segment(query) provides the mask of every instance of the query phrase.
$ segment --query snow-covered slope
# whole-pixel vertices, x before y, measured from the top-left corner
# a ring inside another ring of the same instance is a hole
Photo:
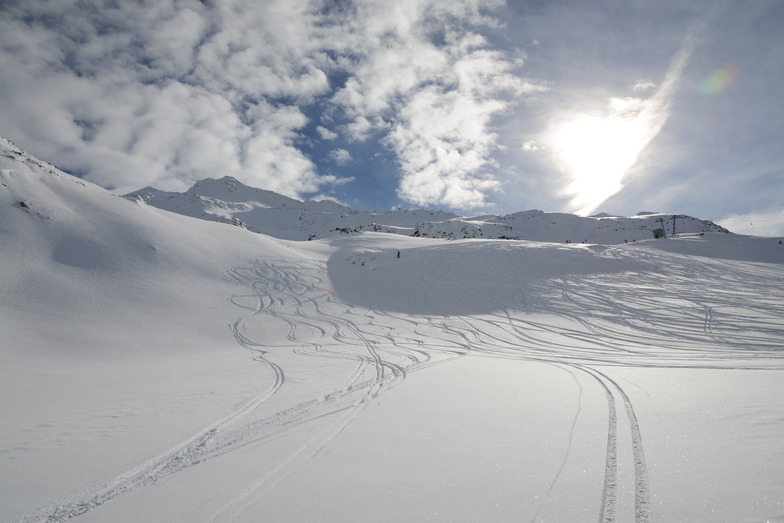
[[[3,239],[2,259],[4,267],[18,269],[5,271],[3,304],[14,304],[14,312],[46,316],[64,314],[106,315],[112,330],[119,329],[118,336],[137,334],[139,326],[116,316],[116,307],[126,313],[130,303],[141,308],[152,305],[168,310],[206,306],[205,315],[215,309],[212,297],[208,296],[196,303],[176,290],[187,286],[199,286],[193,294],[225,292],[226,286],[217,267],[227,267],[239,259],[251,260],[259,253],[290,252],[290,248],[271,238],[217,224],[194,220],[115,196],[103,189],[64,173],[23,153],[4,139],[0,144],[1,180],[0,233]],[[173,314],[161,322],[186,322],[182,326],[201,336],[200,321],[184,315]]]
[[[502,239],[523,239],[542,242],[616,244],[652,238],[654,229],[662,229],[665,235],[675,233],[729,232],[714,223],[689,216],[646,212],[633,217],[622,217],[603,215],[588,217],[534,210],[499,216],[462,217],[440,211],[412,210],[360,212],[327,200],[301,202],[269,191],[248,187],[230,176],[218,180],[208,179],[198,182],[185,193],[170,193],[148,187],[127,195],[131,199],[140,199],[153,206],[194,217],[230,223],[280,238],[298,240],[324,238],[367,231],[393,233],[421,237],[454,239],[477,238]]]
[[[237,318],[237,307],[225,300],[238,286],[227,279],[226,270],[236,264],[247,264],[260,255],[291,255],[292,249],[271,238],[224,225],[191,219],[127,200],[64,173],[24,153],[5,140],[0,140],[0,415],[0,446],[2,453],[0,520],[8,521],[11,516],[118,475],[121,467],[160,453],[212,425],[265,390],[269,369],[245,365],[250,359],[232,336],[228,325]]]
[[[308,242],[280,240],[240,228],[171,213],[119,197],[54,169],[2,141],[0,147],[0,513],[2,521],[519,521],[784,521],[784,417],[784,250],[779,239],[706,232],[616,245],[475,239],[451,240],[366,232]],[[204,197],[229,202],[220,191]]]

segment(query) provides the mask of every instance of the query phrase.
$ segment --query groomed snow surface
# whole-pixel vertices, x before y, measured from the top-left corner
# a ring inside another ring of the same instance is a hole
[[[494,240],[436,240],[375,233],[305,242],[279,240],[229,225],[180,216],[121,198],[39,162],[4,143],[0,181],[0,521],[236,521],[240,522],[575,521],[784,521],[784,248],[778,239],[711,233],[613,246]]]

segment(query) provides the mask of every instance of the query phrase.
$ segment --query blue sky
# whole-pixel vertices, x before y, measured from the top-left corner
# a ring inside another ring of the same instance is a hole
[[[467,215],[508,213],[526,209],[631,215],[639,211],[677,212],[714,220],[736,232],[784,236],[784,3],[778,0],[732,1],[543,0],[502,2],[497,0],[305,1],[290,0],[24,1],[0,1],[0,133],[33,154],[120,194],[146,186],[182,191],[201,178],[231,175],[246,183],[299,198],[332,198],[358,209],[441,208]]]

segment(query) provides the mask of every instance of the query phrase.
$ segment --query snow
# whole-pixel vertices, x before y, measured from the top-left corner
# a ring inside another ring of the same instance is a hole
[[[540,240],[436,239],[382,231],[335,235],[315,241],[294,241],[155,208],[137,199],[121,198],[57,170],[0,140],[0,416],[0,520],[181,521],[784,521],[784,281],[782,240],[705,231],[695,218],[692,234],[637,242],[567,243],[554,237],[580,228],[578,217],[527,211],[511,218],[475,217],[472,224],[510,223]],[[212,205],[259,203],[246,212],[274,209],[273,195],[226,198],[246,190],[223,178],[208,196]],[[371,220],[412,231],[422,223],[460,223],[460,217],[411,212],[375,213]],[[355,211],[301,204],[295,213],[324,230],[344,226]],[[649,219],[655,225],[660,214],[595,218],[593,223]],[[269,228],[290,234],[285,215]]]
[[[148,187],[127,195],[128,199],[144,201],[150,205],[188,216],[234,224],[281,239],[304,240],[332,237],[369,231],[420,237],[454,239],[477,238],[508,239],[523,239],[540,242],[622,244],[652,238],[654,229],[664,229],[667,235],[674,231],[680,234],[729,231],[711,222],[684,215],[643,212],[633,217],[611,216],[605,213],[589,217],[532,210],[506,215],[487,215],[466,217],[435,210],[405,210],[360,212],[327,200],[302,202],[267,191],[246,186],[232,177],[217,179],[204,179],[184,193],[167,192]]]

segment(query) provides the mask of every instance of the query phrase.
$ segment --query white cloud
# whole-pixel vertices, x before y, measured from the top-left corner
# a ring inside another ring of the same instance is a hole
[[[631,89],[635,92],[644,92],[656,88],[656,83],[649,80],[637,80],[633,85],[632,83]]]
[[[521,147],[523,151],[529,152],[533,152],[537,151],[542,150],[542,146],[539,145],[536,141],[532,140],[526,140],[528,141],[524,141]]]
[[[35,153],[84,173],[86,178],[123,193],[149,183],[168,189],[183,189],[199,178],[232,175],[244,181],[297,197],[335,179],[318,175],[313,162],[296,147],[299,132],[308,121],[298,106],[327,91],[328,83],[317,56],[312,53],[312,13],[307,2],[235,2],[230,9],[224,2],[213,9],[197,1],[138,3],[127,2],[101,6],[86,3],[30,1],[11,7],[0,28],[0,65],[15,75],[4,75],[0,82],[5,102],[0,105],[1,131],[34,146]],[[287,102],[273,100],[285,95]]]
[[[520,97],[526,98],[547,88],[518,76],[522,61],[497,50],[477,30],[499,25],[488,13],[502,5],[501,0],[406,0],[399,2],[376,0],[323,4],[306,0],[242,0],[208,3],[192,0],[171,0],[151,3],[28,0],[5,7],[0,26],[0,65],[5,72],[0,79],[0,130],[34,153],[80,171],[86,178],[123,193],[148,184],[179,191],[202,177],[232,175],[245,182],[296,197],[335,182],[335,177],[321,175],[301,146],[312,113],[336,130],[317,125],[314,132],[323,140],[338,140],[337,129],[350,140],[380,139],[397,156],[401,176],[399,196],[419,205],[446,205],[465,208],[487,205],[487,195],[499,185],[488,172],[494,166],[492,154],[500,148],[492,119]],[[339,164],[350,160],[348,150],[329,156]],[[329,83],[333,74],[346,79],[337,88]]]
[[[509,106],[514,98],[544,91],[546,87],[520,78],[513,71],[523,63],[491,48],[485,38],[470,29],[471,25],[496,23],[480,13],[482,7],[493,7],[498,3],[463,1],[449,3],[421,0],[401,3],[371,2],[360,8],[356,21],[369,24],[345,37],[355,48],[353,75],[332,98],[332,103],[345,114],[349,121],[345,126],[347,136],[359,141],[377,135],[397,155],[402,177],[398,193],[401,198],[417,205],[446,205],[458,208],[474,208],[487,205],[487,194],[500,186],[485,170],[493,166],[492,153],[499,148],[496,135],[491,129],[492,118]]]
[[[318,50],[324,43],[316,36],[318,15],[307,1],[271,0],[260,2],[249,0],[240,0],[230,3],[219,1],[210,16],[216,28],[197,48],[198,60],[191,75],[196,82],[238,98],[281,97],[309,100],[330,90]]]
[[[341,166],[346,165],[353,160],[348,150],[339,148],[331,151],[328,156],[332,161]]]
[[[401,198],[418,205],[442,204],[458,208],[475,208],[487,205],[486,196],[488,192],[499,188],[500,184],[488,175],[482,175],[482,169],[492,162],[489,155],[497,137],[487,131],[488,121],[493,113],[501,109],[505,104],[497,101],[478,102],[455,91],[446,93],[434,85],[414,94],[400,116],[400,121],[390,133],[386,141],[397,151],[404,175],[399,192]]]
[[[316,130],[320,137],[325,140],[334,140],[338,138],[338,134],[322,126],[316,126]]]

